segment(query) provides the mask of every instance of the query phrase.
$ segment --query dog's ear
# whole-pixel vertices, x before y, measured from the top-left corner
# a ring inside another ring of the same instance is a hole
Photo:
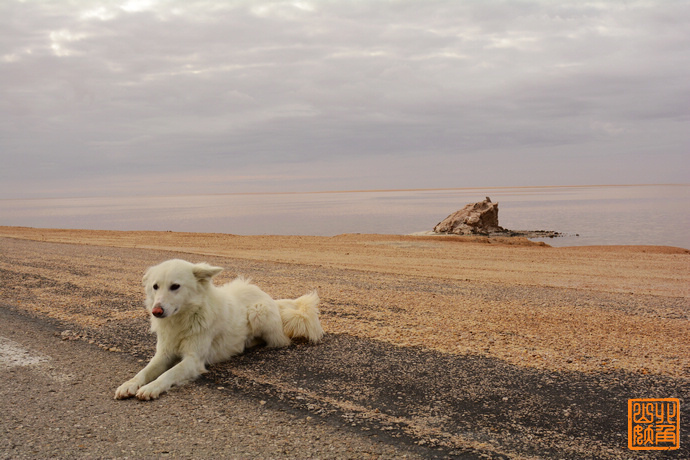
[[[207,281],[209,280],[224,270],[220,267],[215,267],[210,265],[206,263],[199,263],[194,265],[193,272],[194,275],[198,281]]]
[[[146,286],[150,273],[153,267],[149,267],[144,274],[142,280],[142,285]]]

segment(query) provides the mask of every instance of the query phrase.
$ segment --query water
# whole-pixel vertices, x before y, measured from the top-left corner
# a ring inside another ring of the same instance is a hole
[[[490,188],[269,194],[239,194],[180,196],[68,198],[17,200],[0,200],[0,225],[48,228],[78,228],[83,229],[180,231],[252,235],[265,234],[330,236],[343,233],[367,233],[404,234],[429,230],[448,215],[468,203],[482,200],[487,196],[499,204],[499,224],[513,230],[552,230],[565,233],[565,237],[545,240],[553,246],[630,244],[666,245],[690,248],[690,184],[674,185]]]

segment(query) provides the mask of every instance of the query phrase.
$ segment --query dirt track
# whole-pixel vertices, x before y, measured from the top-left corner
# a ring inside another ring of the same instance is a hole
[[[509,245],[449,238],[425,238],[367,235],[346,235],[330,238],[306,237],[249,237],[164,233],[87,232],[0,228],[1,240],[2,299],[20,312],[53,318],[76,337],[144,358],[152,353],[153,339],[146,332],[146,318],[141,306],[140,277],[146,267],[169,257],[205,260],[228,268],[218,283],[242,272],[276,297],[294,297],[315,288],[320,292],[326,341],[315,348],[301,343],[285,350],[258,350],[213,368],[207,380],[331,423],[342,423],[367,436],[374,433],[432,455],[461,455],[627,458],[627,399],[635,397],[681,397],[682,419],[688,420],[687,400],[690,395],[690,337],[688,333],[690,270],[690,255],[686,249],[646,247],[556,248],[529,245],[525,240]],[[672,456],[688,457],[688,449],[682,445]]]

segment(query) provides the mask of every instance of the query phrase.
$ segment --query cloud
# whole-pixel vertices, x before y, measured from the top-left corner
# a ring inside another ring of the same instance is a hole
[[[253,187],[271,189],[325,187],[338,182],[342,187],[389,188],[379,180],[416,187],[470,185],[527,185],[602,181],[602,174],[571,167],[583,158],[609,171],[630,153],[638,164],[624,164],[609,181],[677,182],[687,178],[687,126],[690,94],[687,20],[690,8],[685,2],[568,2],[457,2],[453,1],[333,2],[243,1],[234,2],[133,0],[126,2],[4,2],[0,7],[0,109],[6,122],[0,129],[0,146],[5,167],[1,173],[0,197],[47,193],[44,184],[51,183],[51,194],[63,189],[85,194],[118,193],[115,186],[100,190],[98,185],[117,179],[124,184],[120,193],[148,193],[151,184],[174,191],[196,187],[231,192],[250,185],[236,177],[272,178],[252,181]],[[393,162],[412,168],[371,174],[363,169],[390,167]],[[309,169],[310,185],[285,178]],[[501,175],[479,172],[482,163],[490,160]],[[222,172],[228,181],[203,181],[203,176]],[[172,180],[186,174],[201,182]],[[124,181],[122,177],[141,177],[140,182]]]

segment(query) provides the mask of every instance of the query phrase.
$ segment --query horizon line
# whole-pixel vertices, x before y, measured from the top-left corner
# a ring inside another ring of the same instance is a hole
[[[151,194],[121,195],[75,195],[42,197],[8,198],[0,198],[0,201],[41,200],[49,200],[70,199],[130,197],[164,197],[187,196],[220,196],[277,195],[322,194],[374,193],[409,192],[453,191],[470,190],[488,190],[531,189],[570,188],[579,188],[598,187],[602,188],[629,187],[674,186],[689,186],[690,183],[648,183],[644,184],[597,184],[575,185],[541,185],[519,186],[493,186],[459,187],[415,188],[366,189],[338,190],[297,191],[233,192],[197,193],[171,194],[165,194],[161,195]]]

